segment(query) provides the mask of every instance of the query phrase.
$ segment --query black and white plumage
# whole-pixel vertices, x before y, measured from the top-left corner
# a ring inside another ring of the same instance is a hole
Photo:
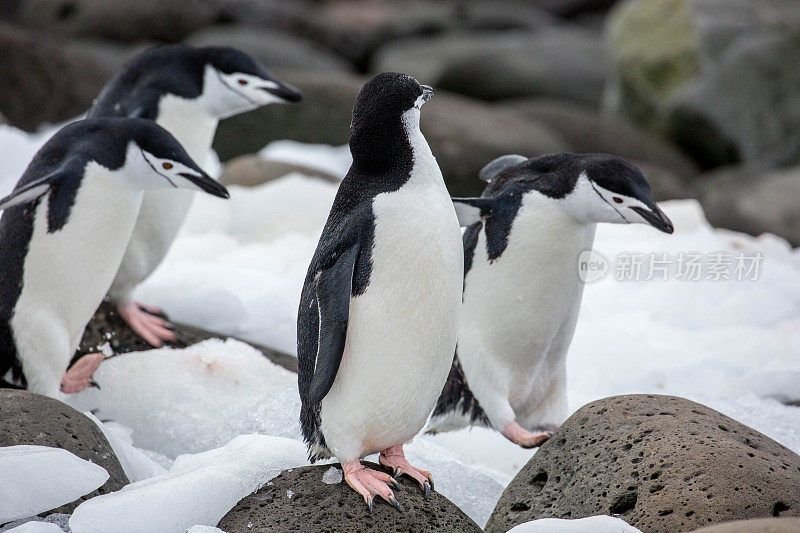
[[[0,385],[24,388],[53,397],[57,396],[67,365],[81,338],[83,330],[105,295],[117,270],[135,222],[144,190],[177,187],[204,191],[227,198],[227,191],[199,168],[171,135],[151,121],[140,119],[88,119],[73,123],[59,130],[36,154],[11,194],[0,202],[0,293]]]
[[[489,182],[481,198],[454,199],[460,220],[464,226],[465,272],[463,303],[460,310],[458,353],[446,385],[430,421],[428,431],[443,431],[471,424],[489,425],[523,446],[541,443],[528,431],[557,427],[567,414],[566,383],[566,357],[578,317],[583,288],[578,272],[580,252],[591,250],[597,223],[644,223],[671,234],[672,224],[653,200],[648,182],[637,168],[622,159],[608,155],[563,153],[528,159],[517,155],[498,158],[483,169],[480,177]],[[515,422],[526,431],[521,433]]]
[[[130,62],[108,82],[89,112],[88,117],[139,117],[154,120],[178,139],[192,158],[202,165],[209,151],[219,120],[272,103],[299,102],[303,96],[297,89],[276,79],[250,56],[239,50],[225,47],[192,48],[182,44],[154,48],[139,55]],[[145,194],[135,228],[118,273],[108,295],[117,305],[121,315],[136,331],[152,344],[158,346],[162,340],[170,340],[170,333],[159,327],[160,319],[146,315],[132,301],[132,293],[136,286],[147,278],[163,260],[185,219],[194,196],[191,191],[151,191]]]
[[[302,402],[301,426],[313,460],[334,455],[347,467],[366,455],[409,442],[424,425],[449,371],[456,339],[456,315],[462,286],[463,256],[458,221],[437,164],[419,128],[420,107],[433,92],[407,75],[383,72],[364,85],[355,102],[350,137],[353,164],[341,184],[308,271],[301,297],[298,320],[299,389]]]

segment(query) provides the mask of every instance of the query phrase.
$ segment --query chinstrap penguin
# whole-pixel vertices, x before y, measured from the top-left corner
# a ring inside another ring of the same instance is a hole
[[[406,474],[416,479],[427,493],[432,487],[432,475],[407,463],[402,447],[423,428],[449,372],[456,340],[456,319],[463,281],[463,250],[457,217],[437,163],[419,127],[421,105],[432,96],[432,89],[403,74],[381,73],[364,85],[355,101],[349,141],[354,162],[340,186],[305,280],[298,315],[299,387],[302,405],[300,422],[311,460],[334,456],[342,463],[346,482],[364,498],[371,510],[376,495],[399,507],[389,484],[395,482],[389,475],[364,467],[359,459],[380,451],[379,461],[399,475]]]
[[[36,154],[11,194],[0,201],[3,212],[0,218],[0,386],[22,388],[53,397],[62,392],[75,392],[89,385],[93,372],[103,359],[102,353],[85,356],[65,375],[70,358],[77,348],[86,325],[106,294],[117,271],[135,223],[144,190],[167,188],[199,190],[227,199],[227,190],[203,172],[173,136],[152,121],[141,119],[114,118],[82,120],[61,128]]]
[[[481,171],[480,177],[489,183],[480,199],[453,199],[463,227],[468,226],[464,234],[465,270],[463,301],[460,312],[457,355],[447,382],[427,428],[431,433],[477,424],[492,427],[522,447],[537,447],[549,438],[550,432],[531,433],[535,430],[556,429],[567,415],[566,358],[578,317],[584,284],[579,277],[579,255],[592,248],[597,223],[645,223],[669,234],[674,230],[670,221],[654,202],[648,182],[634,165],[610,155],[562,153],[528,159],[519,155],[504,156],[493,161]]]
[[[223,47],[194,48],[181,45],[172,45],[151,49],[136,57],[109,81],[88,113],[88,117],[139,117],[153,120],[166,129],[184,146],[191,157],[202,165],[209,151],[219,120],[272,103],[299,102],[303,96],[297,89],[272,77],[265,69],[248,55],[236,49]],[[147,342],[158,348],[165,341],[175,341],[175,334],[162,319],[153,315],[162,312],[155,307],[138,304],[132,300],[132,291],[153,272],[163,259],[186,217],[194,195],[190,190],[151,191],[145,194],[133,234],[109,294],[123,319]]]

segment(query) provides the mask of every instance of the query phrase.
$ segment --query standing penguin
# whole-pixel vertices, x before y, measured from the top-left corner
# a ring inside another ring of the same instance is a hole
[[[530,431],[558,427],[567,414],[566,377],[566,356],[576,325],[584,286],[579,277],[579,255],[592,248],[597,223],[646,223],[666,233],[673,233],[672,223],[654,202],[648,182],[636,167],[617,157],[595,154],[581,155],[564,153],[528,159],[517,155],[500,157],[482,169],[480,177],[489,183],[480,199],[454,199],[461,226],[468,226],[463,238],[465,257],[464,295],[459,318],[458,352],[446,384],[428,426],[428,432],[444,431],[473,424],[489,425],[522,447],[536,447],[548,439],[551,433]]]
[[[181,188],[204,191],[227,199],[227,190],[204,173],[170,133],[149,120],[116,118],[80,120],[61,129],[36,154],[11,194],[0,201],[0,209],[4,210],[0,222],[0,385],[22,388],[57,398],[59,392],[76,392],[88,386],[93,372],[103,359],[102,353],[85,356],[65,374],[70,358],[77,348],[86,325],[106,294],[117,271],[135,223],[144,189]]]
[[[461,297],[463,258],[460,228],[439,167],[419,127],[420,108],[434,92],[403,73],[381,73],[365,84],[355,100],[349,142],[354,162],[340,186],[303,286],[298,319],[299,387],[302,405],[300,422],[311,460],[335,456],[342,464],[346,482],[363,497],[371,509],[376,495],[400,507],[387,483],[394,483],[389,475],[364,467],[359,459],[380,451],[379,461],[399,475],[406,474],[417,480],[426,492],[433,486],[430,473],[411,466],[403,455],[403,444],[411,440],[423,427],[448,375],[456,340],[456,315]]]
[[[221,47],[193,48],[182,45],[172,45],[152,49],[136,57],[109,81],[88,113],[89,117],[138,117],[153,120],[166,129],[184,146],[191,157],[202,164],[210,148],[219,120],[272,103],[298,102],[303,97],[298,90],[273,78],[266,70],[248,55],[236,49]],[[163,320],[152,314],[161,312],[157,308],[140,305],[132,300],[132,293],[136,286],[147,278],[163,260],[185,219],[194,196],[191,191],[171,190],[146,192],[135,228],[109,295],[121,316],[133,330],[153,346],[160,347],[164,341],[174,341],[176,337]]]

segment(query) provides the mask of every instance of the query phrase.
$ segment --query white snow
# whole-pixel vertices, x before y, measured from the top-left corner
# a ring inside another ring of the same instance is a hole
[[[641,531],[618,518],[604,515],[571,520],[550,518],[536,520],[517,525],[507,533],[641,533]]]
[[[242,434],[256,433],[300,439],[299,418],[300,405],[295,374],[276,365],[250,346],[235,340],[210,339],[184,350],[162,349],[116,356],[103,363],[94,376],[101,389],[92,388],[70,399],[73,406],[83,411],[93,410],[99,418],[113,420],[133,429],[133,443],[136,447],[155,451],[173,458],[183,453],[197,453],[221,446]]]
[[[131,482],[135,482],[166,473],[166,469],[160,464],[137,448],[132,445],[132,430],[116,422],[110,421],[103,424],[92,412],[86,411],[85,415],[95,422],[104,434],[121,464],[126,475]]]
[[[182,533],[194,525],[215,525],[241,499],[256,490],[284,470],[306,464],[306,451],[304,445],[296,440],[260,435],[241,435],[222,447],[199,454],[179,456],[168,473],[129,485],[117,492],[96,497],[81,504],[70,518],[69,525],[73,533],[105,533],[112,531],[119,533]]]
[[[302,143],[291,140],[273,141],[260,151],[259,155],[263,158],[269,160],[300,165],[323,171],[333,176],[344,177],[352,163],[352,157],[348,145],[338,146],[332,146],[324,144],[312,144]]]
[[[187,530],[186,533],[226,533],[217,527],[201,525],[195,525]]]
[[[22,518],[26,518],[71,502],[103,485],[110,476],[105,469],[91,462],[81,459],[64,449],[32,445],[19,445],[0,448],[0,524]]]
[[[6,530],[6,533],[63,533],[63,530],[57,524],[38,521],[29,521],[19,526]]]
[[[322,482],[326,484],[339,484],[343,479],[343,474],[342,469],[332,466],[324,472],[322,479]]]

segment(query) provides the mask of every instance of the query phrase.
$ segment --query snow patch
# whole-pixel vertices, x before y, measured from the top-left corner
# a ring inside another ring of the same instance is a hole
[[[259,488],[286,469],[307,464],[305,446],[298,441],[262,435],[241,435],[223,447],[199,454],[179,456],[168,473],[129,485],[117,492],[96,497],[81,504],[72,515],[69,524],[73,533],[105,533],[111,531],[119,533],[182,533],[194,525],[215,525],[238,501]]]
[[[107,471],[100,466],[82,459],[63,449],[32,445],[0,447],[0,494],[0,523],[33,516],[71,502],[103,485],[109,477]]]
[[[520,524],[509,530],[508,533],[643,533],[638,529],[619,518],[603,515],[578,519],[561,519],[549,518],[536,520]]]

